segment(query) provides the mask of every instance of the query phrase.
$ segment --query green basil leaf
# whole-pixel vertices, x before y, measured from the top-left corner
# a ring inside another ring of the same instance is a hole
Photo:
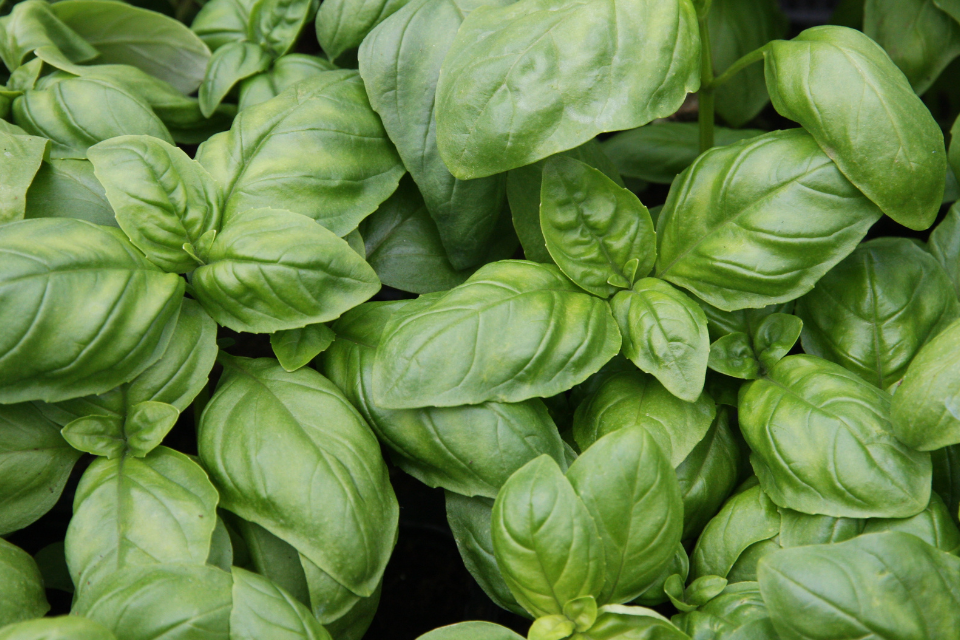
[[[621,338],[606,302],[583,292],[554,267],[523,261],[503,261],[483,266],[463,284],[446,293],[418,303],[413,314],[393,317],[386,327],[373,369],[373,398],[385,408],[413,408],[423,406],[455,406],[489,401],[514,402],[533,397],[550,397],[586,379],[619,351]],[[450,353],[471,353],[472,357],[450,359]]]
[[[523,248],[526,259],[544,263],[554,262],[546,247],[540,221],[540,211],[543,167],[553,157],[508,171],[506,190],[514,226]],[[572,158],[597,169],[619,186],[623,186],[623,181],[615,166],[596,140],[590,140],[579,146],[556,155]]]
[[[853,518],[836,518],[828,516],[807,514],[785,508],[778,508],[781,518],[779,545],[784,548],[814,544],[825,544],[839,542],[852,538],[864,532],[864,526],[870,522],[882,522],[883,519],[864,520]],[[903,520],[894,518],[888,522],[899,523],[925,517],[926,510],[915,516]]]
[[[47,146],[47,139],[31,136],[18,136],[0,132],[0,172],[4,177],[0,187],[0,224],[23,219],[26,208],[26,194],[41,165]]]
[[[681,581],[685,582],[689,573],[689,559],[682,543],[677,545],[671,560],[661,574],[646,591],[633,601],[636,605],[647,606],[654,606],[668,602],[669,598],[665,592],[665,585],[668,579],[674,575],[680,575]]]
[[[618,638],[655,638],[665,640],[687,640],[687,636],[661,615],[652,610],[634,606],[607,605],[600,608],[596,622],[583,636],[587,640],[614,640]]]
[[[845,517],[909,517],[923,509],[929,501],[931,469],[929,455],[909,448],[894,437],[889,419],[890,395],[835,364],[810,356],[789,356],[775,365],[767,377],[749,384],[741,394],[739,417],[743,435],[752,449],[751,462],[764,489],[777,504],[808,513]]]
[[[465,16],[476,7],[490,4],[501,7],[507,0],[417,0],[408,3],[370,32],[359,51],[359,66],[373,107],[379,114],[403,161],[422,193],[426,206],[437,226],[440,239],[454,269],[464,269],[478,265],[488,242],[494,237],[504,195],[505,175],[501,174],[478,180],[459,180],[450,173],[439,154],[436,141],[435,96],[442,63]],[[322,16],[318,16],[318,25],[322,27]],[[392,0],[386,6],[402,3]],[[357,9],[366,10],[366,6],[358,5]],[[332,2],[328,8],[340,6]]]
[[[249,562],[245,567],[260,574],[304,604],[310,604],[311,599],[307,581],[305,568],[309,561],[301,558],[299,552],[292,546],[255,523],[244,520],[232,514],[225,514],[242,538],[249,555]]]
[[[950,131],[950,138],[951,138],[948,157],[949,164],[953,171],[955,178],[960,172],[960,141],[960,117],[959,115]],[[960,12],[960,6],[956,9]]]
[[[182,23],[170,17],[123,3],[118,4],[105,0],[76,0],[71,3],[58,6],[51,5],[52,12],[99,52],[98,63],[119,63],[132,65],[172,85],[185,94],[190,94],[199,87],[211,54],[206,45]]]
[[[957,523],[958,510],[960,510],[960,446],[954,445],[931,452],[931,458],[933,470],[933,480],[932,485],[933,491],[943,498],[951,515]]]
[[[0,626],[43,616],[51,608],[45,596],[42,576],[33,558],[20,548],[0,538]]]
[[[436,225],[428,212],[421,196],[411,179],[403,177],[396,191],[372,214],[361,222],[359,228],[364,241],[367,260],[385,285],[418,294],[446,290],[463,283],[471,271],[458,271],[451,264]]]
[[[868,0],[864,6],[864,17],[863,32],[884,48],[893,61],[907,77],[918,96],[924,94],[950,62],[960,54],[960,25],[946,13],[938,9],[934,0]]]
[[[356,48],[375,27],[404,6],[408,0],[374,0],[370,2],[349,2],[345,0],[332,0],[322,3],[316,17],[316,31],[317,39],[322,49],[332,60],[336,60],[346,51]]]
[[[274,360],[228,358],[218,388],[202,415],[198,434],[200,456],[220,492],[223,507],[261,526],[292,545],[341,584],[360,596],[371,595],[379,582],[395,540],[398,508],[377,443],[367,424],[333,384],[308,367],[288,374]],[[324,509],[316,509],[316,495],[323,495]],[[242,452],[257,450],[255,459]]]
[[[741,582],[727,585],[721,593],[699,607],[696,611],[676,616],[671,620],[692,638],[705,636],[726,640],[770,640],[778,637],[770,622],[769,613],[760,593],[759,586],[756,582]]]
[[[710,151],[700,156],[674,183],[658,222],[658,276],[689,290],[707,302],[726,311],[785,302],[809,291],[820,277],[853,250],[882,212],[850,183],[805,131],[799,129],[776,132]],[[799,209],[816,213],[799,218],[790,213]]]
[[[558,7],[545,0],[536,0],[499,7],[479,7],[465,19],[445,59],[437,89],[437,143],[444,161],[454,175],[462,179],[479,178],[535,162],[555,153],[578,146],[602,132],[637,127],[675,112],[689,92],[699,88],[699,42],[696,13],[690,0],[621,0],[611,3],[582,0]],[[558,42],[579,42],[579,47],[558,47]]]
[[[50,159],[42,162],[27,193],[25,218],[62,217],[75,218],[101,225],[118,226],[111,206],[107,198],[103,187],[95,176],[92,163],[87,160],[67,159]]]
[[[288,593],[264,577],[234,566],[231,570],[233,579],[232,596],[233,605],[230,614],[230,640],[257,640],[267,637],[283,640],[291,639],[330,640],[331,636],[303,604],[299,602]]]
[[[645,126],[615,134],[601,144],[603,150],[622,175],[655,183],[669,184],[700,155],[699,140],[699,125],[692,123],[658,121]],[[757,129],[731,129],[723,127],[715,127],[715,146],[724,146],[765,133]],[[766,101],[766,91],[764,87],[763,96]],[[721,0],[714,0],[718,5]]]
[[[127,416],[124,426],[127,447],[134,457],[143,457],[155,449],[175,425],[180,414],[177,408],[167,403],[152,401],[144,401],[132,406]]]
[[[0,57],[7,68],[12,72],[16,71],[30,53],[41,47],[51,47],[60,51],[69,59],[76,62],[88,61],[98,56],[99,52],[56,16],[49,3],[38,0],[29,0],[13,5],[9,15],[0,19]]]
[[[630,290],[618,292],[611,301],[611,307],[623,337],[623,354],[641,369],[653,375],[674,395],[689,402],[695,402],[702,393],[710,350],[710,345],[706,316],[700,307],[689,297],[666,282],[653,278],[642,278]]]
[[[197,299],[218,323],[238,331],[269,333],[332,320],[376,293],[381,287],[373,270],[343,240],[303,215],[270,209],[254,209],[234,216],[217,236],[207,256],[207,264],[194,271],[192,281]]]
[[[794,305],[793,301],[754,309],[747,308],[734,311],[723,311],[705,302],[697,300],[707,317],[710,336],[714,341],[726,335],[739,332],[753,337],[758,327],[769,315],[776,313],[788,314],[793,313]]]
[[[199,88],[199,100],[201,111],[205,117],[209,117],[226,97],[236,84],[247,78],[266,71],[271,65],[272,57],[261,45],[251,42],[231,42],[217,49],[211,57],[204,79]]]
[[[126,439],[124,431],[124,421],[122,416],[85,415],[73,420],[63,427],[61,433],[63,437],[71,446],[80,451],[112,459],[120,457],[126,451]]]
[[[483,590],[492,601],[502,608],[525,617],[531,616],[517,602],[503,578],[494,553],[491,530],[492,508],[495,501],[482,497],[471,498],[449,491],[445,491],[447,521],[465,566]]]
[[[191,30],[213,51],[230,42],[248,40],[252,38],[251,19],[258,0],[210,0],[200,8],[191,25]],[[205,69],[201,70],[201,79]]]
[[[275,355],[283,368],[287,371],[294,371],[308,364],[318,355],[329,347],[337,336],[330,328],[323,324],[311,324],[304,327],[279,331],[270,335],[270,344]]]
[[[838,363],[871,383],[883,388],[902,377],[911,361],[924,344],[960,315],[960,307],[949,278],[931,255],[906,238],[879,238],[863,244],[821,279],[812,291],[797,302],[796,313],[804,322],[802,337],[804,351]]]
[[[640,426],[650,433],[675,468],[682,462],[707,433],[716,411],[713,401],[707,394],[703,394],[693,403],[682,400],[671,393],[653,376],[634,370],[611,375],[580,403],[573,418],[573,435],[582,452],[606,435],[616,430],[632,426]]]
[[[750,336],[741,332],[734,332],[721,337],[711,344],[708,362],[708,368],[731,377],[748,380],[752,380],[760,377],[761,364],[755,354]]]
[[[13,120],[29,134],[50,138],[50,156],[54,158],[85,158],[87,149],[101,141],[121,135],[149,135],[172,144],[173,140],[168,130],[146,103],[118,85],[103,80],[83,78],[72,78],[58,82],[46,89],[29,91],[13,102]],[[82,3],[89,0],[75,0]]]
[[[211,566],[178,564],[155,564],[147,566],[135,567],[111,573],[84,591],[74,604],[71,613],[91,619],[105,626],[125,640],[154,640],[165,636],[185,640],[198,632],[211,640],[230,640],[229,625],[232,600],[232,575]]]
[[[251,16],[250,26],[255,40],[274,58],[285,55],[296,42],[307,21],[312,17],[317,6],[310,0],[261,0],[255,4]]]
[[[602,297],[609,297],[621,289],[630,287],[637,278],[647,276],[656,262],[656,236],[648,211],[633,193],[615,183],[598,170],[569,157],[557,156],[544,164],[541,190],[540,221],[547,249],[558,266],[570,279],[589,292]]]
[[[359,640],[370,625],[377,610],[382,590],[382,579],[370,596],[363,597],[356,595],[306,558],[300,553],[300,561],[306,578],[311,606],[314,615],[334,637]]]
[[[230,130],[212,137],[199,148],[196,158],[222,187],[225,195],[224,221],[240,212],[257,207],[277,207],[307,215],[340,236],[356,228],[358,224],[395,190],[404,169],[376,114],[369,106],[361,79],[355,71],[323,72],[288,89],[273,99],[245,110],[239,114]],[[289,154],[291,140],[296,140],[298,153]]]
[[[741,57],[761,47],[772,40],[785,37],[790,23],[776,0],[713,0],[706,23],[710,33],[712,60],[715,74],[720,75]],[[769,100],[762,67],[758,65],[751,65],[734,76],[726,83],[717,87],[715,91],[716,112],[733,127],[740,127],[757,116]]]
[[[876,518],[867,520],[862,530],[864,534],[875,533],[887,531],[900,531],[911,534],[942,551],[955,555],[960,554],[960,532],[942,498],[933,492],[929,506],[913,517],[902,519],[892,519]]]
[[[570,467],[567,478],[593,518],[603,542],[606,579],[600,594],[593,593],[601,603],[620,603],[629,601],[646,591],[673,559],[676,546],[680,541],[683,524],[683,505],[676,476],[670,463],[653,437],[641,427],[619,429],[600,439],[588,448]]]
[[[419,636],[418,640],[523,640],[523,637],[504,627],[490,622],[480,621],[468,621],[442,627]]]
[[[247,107],[262,103],[278,95],[291,86],[302,80],[310,78],[323,72],[336,69],[335,65],[327,60],[319,57],[302,54],[287,54],[275,60],[269,71],[246,79],[241,82],[239,92],[239,106],[241,110]]]
[[[534,616],[558,614],[568,601],[586,595],[599,595],[605,583],[604,545],[592,516],[554,460],[543,454],[515,472],[501,489],[494,504],[491,525],[492,541],[497,562],[507,584],[519,603]]]
[[[861,33],[844,27],[822,26],[806,30],[791,41],[774,41],[765,52],[765,71],[768,89],[774,106],[782,115],[801,124],[811,134],[849,180],[885,213],[899,223],[912,229],[925,229],[933,223],[942,201],[946,161],[941,130],[901,73],[877,44]]]
[[[117,230],[71,219],[39,219],[21,221],[0,226],[0,252],[6,265],[0,276],[0,326],[6,327],[0,343],[0,400],[6,403],[40,399],[50,402],[107,391],[135,377],[162,356],[170,340],[184,291],[184,280],[173,274],[165,274],[146,260]],[[57,300],[56,306],[45,301]]]
[[[683,506],[684,522],[682,540],[689,540],[698,536],[707,524],[719,510],[736,485],[741,466],[741,452],[730,426],[730,410],[721,407],[717,412],[716,418],[705,435],[676,469]]]
[[[107,628],[91,620],[73,615],[64,615],[51,618],[40,618],[16,623],[0,629],[0,640],[68,640],[79,638],[86,640],[117,640],[116,636]]]
[[[782,313],[774,313],[769,315],[755,328],[753,336],[753,347],[759,361],[765,369],[769,369],[790,352],[800,337],[804,322],[796,316]]]
[[[960,298],[960,204],[954,204],[950,209],[943,220],[931,232],[928,243],[930,253],[935,257],[950,278],[956,295]]]
[[[537,618],[531,626],[528,632],[528,640],[563,640],[572,636],[577,629],[577,625],[563,614],[555,614]]]
[[[334,326],[338,338],[324,356],[322,370],[347,396],[390,449],[398,466],[429,486],[440,487],[468,496],[477,495],[495,498],[499,489],[514,471],[544,452],[563,465],[563,444],[543,402],[535,399],[509,405],[494,402],[456,407],[428,407],[420,409],[391,410],[380,407],[372,400],[371,389],[375,355],[386,323],[405,302],[366,303],[346,313]]]
[[[218,515],[216,523],[211,539],[210,551],[206,563],[209,565],[214,566],[224,571],[229,571],[234,562],[234,551],[230,533],[220,516]]]
[[[71,447],[60,435],[60,426],[32,404],[0,405],[0,496],[0,535],[5,535],[30,525],[51,509],[58,500],[80,453]]]
[[[196,260],[182,248],[186,244],[196,246],[203,234],[220,227],[221,196],[217,185],[205,170],[178,148],[150,136],[121,136],[100,143],[90,148],[87,154],[115,212],[117,221],[134,245],[144,252],[149,259],[168,272],[182,273],[192,271],[198,266]]]
[[[896,390],[891,405],[891,416],[892,430],[899,440],[918,450],[929,451],[960,443],[960,363],[960,321],[955,321],[923,347],[912,360],[900,386]]]
[[[97,459],[84,472],[74,500],[74,515],[67,530],[65,545],[66,556],[71,575],[81,597],[87,589],[122,569],[146,564],[169,563],[204,564],[207,559],[216,522],[217,493],[204,471],[187,456],[166,447],[159,447],[142,459],[124,456],[114,460]]]
[[[777,632],[783,637],[810,640],[852,638],[871,640],[910,637],[948,637],[959,630],[955,611],[960,601],[960,559],[937,550],[907,533],[891,532],[864,536],[838,544],[799,547],[778,552],[760,564],[759,585]]]

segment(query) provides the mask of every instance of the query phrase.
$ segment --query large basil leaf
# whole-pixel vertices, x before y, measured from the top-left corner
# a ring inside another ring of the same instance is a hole
[[[549,263],[554,262],[546,247],[540,220],[540,213],[543,167],[551,158],[508,171],[506,190],[514,226],[521,243],[526,259],[538,262]],[[599,143],[594,140],[590,140],[584,144],[556,155],[567,156],[597,169],[619,186],[623,186],[623,181],[616,167],[605,154]]]
[[[106,391],[135,377],[162,355],[170,338],[183,296],[184,280],[173,274],[165,274],[145,259],[117,230],[71,219],[38,219],[21,221],[0,226],[0,251],[5,267],[0,275],[0,325],[5,328],[0,339],[0,402],[8,403],[39,399],[50,402]]]
[[[929,451],[960,443],[960,321],[956,321],[922,348],[910,364],[902,383],[895,392],[891,405],[891,420],[893,433],[903,442],[918,450]]]
[[[699,41],[695,8],[689,0],[577,0],[558,7],[547,0],[529,0],[504,7],[481,7],[466,17],[445,60],[437,90],[437,142],[444,161],[454,175],[462,179],[483,177],[535,162],[555,153],[578,146],[602,132],[632,128],[675,112],[689,92],[699,88]],[[577,48],[558,45],[577,41]]]
[[[804,321],[802,340],[804,351],[838,363],[883,389],[903,376],[910,362],[924,344],[960,315],[960,306],[949,279],[937,261],[915,243],[905,238],[879,238],[863,244],[821,279],[812,291],[797,302],[796,312]]]
[[[50,159],[42,163],[27,193],[25,218],[57,217],[77,218],[100,225],[117,226],[115,215],[106,196],[104,188],[95,176],[92,164],[88,160],[66,159]]]
[[[719,76],[741,57],[761,47],[769,41],[786,36],[789,23],[776,0],[713,0],[708,16],[707,25],[709,29],[714,73]],[[758,65],[751,65],[715,89],[715,111],[733,127],[740,127],[758,115],[769,99],[765,83],[763,69]]]
[[[417,640],[522,640],[522,636],[504,627],[490,622],[480,621],[468,621],[442,627],[420,636]]]
[[[224,220],[244,210],[259,207],[277,207],[307,215],[340,236],[349,232],[395,190],[404,169],[375,112],[370,108],[361,79],[355,71],[326,71],[297,84],[271,100],[241,111],[230,130],[210,138],[197,152],[197,159],[223,188],[225,195]],[[291,143],[296,145],[297,153],[290,154]]]
[[[363,42],[359,54],[359,65],[372,106],[381,116],[385,127],[422,194],[427,208],[437,225],[440,238],[453,267],[457,270],[475,266],[493,235],[504,195],[505,176],[501,174],[478,180],[459,180],[450,173],[439,154],[436,141],[435,96],[442,63],[465,16],[476,7],[485,5],[504,6],[507,0],[417,0],[409,3],[375,28]],[[320,9],[320,14],[340,4],[331,2]],[[401,4],[400,0],[390,0],[385,7]]]
[[[21,136],[0,132],[0,173],[4,176],[0,188],[0,224],[22,219],[25,213],[27,192],[39,169],[46,150],[47,140],[32,136]]]
[[[272,57],[263,47],[253,42],[231,42],[217,49],[211,57],[207,71],[198,93],[200,108],[205,117],[209,117],[216,109],[235,85],[246,78],[266,71],[271,65]]]
[[[663,281],[655,278],[643,278],[630,289],[616,294],[610,303],[623,338],[623,354],[642,370],[652,374],[672,393],[683,400],[694,403],[702,394],[710,350],[710,344],[706,317],[703,311],[690,297]]]
[[[868,0],[864,6],[864,19],[863,32],[884,48],[894,62],[906,76],[918,96],[924,94],[950,62],[960,54],[960,25],[946,13],[937,8],[935,0]]]
[[[602,591],[596,595],[599,602],[617,604],[632,600],[650,587],[674,557],[674,550],[680,541],[683,524],[683,505],[676,476],[670,463],[653,437],[643,429],[634,427],[617,430],[594,443],[570,467],[567,478],[593,518],[603,542],[606,578]]]
[[[592,516],[554,460],[543,454],[514,473],[501,490],[494,504],[491,527],[492,540],[497,563],[507,584],[519,603],[535,617],[562,613],[565,604],[578,597],[599,594],[605,583],[604,545]]]
[[[636,278],[646,276],[653,268],[656,258],[656,238],[649,212],[632,192],[618,185],[600,171],[572,158],[560,155],[544,164],[541,187],[540,222],[547,249],[556,264],[570,279],[589,292],[602,297],[609,297],[621,289],[630,287]]]
[[[266,578],[234,566],[231,571],[233,579],[232,594],[232,607],[230,615],[230,640],[259,640],[267,637],[279,640],[330,640],[331,636],[304,605]]]
[[[749,384],[741,394],[739,415],[742,432],[752,450],[751,461],[764,489],[777,504],[804,512],[842,517],[909,517],[921,511],[929,501],[931,469],[929,455],[912,450],[894,437],[889,419],[890,396],[839,366],[812,356],[800,355],[785,358],[772,368],[768,376]]]
[[[484,266],[462,285],[442,295],[418,302],[411,313],[393,317],[385,329],[373,370],[373,389],[375,402],[387,408],[413,408],[423,406],[453,406],[491,401],[514,402],[533,397],[550,397],[586,379],[619,351],[621,339],[607,303],[585,293],[564,277],[556,267],[521,261],[503,261]],[[451,358],[452,353],[472,356]]]
[[[322,3],[316,17],[317,40],[326,54],[334,60],[350,49],[358,47],[371,30],[405,5],[408,0],[365,0],[361,2],[351,2],[347,0],[331,0],[328,2]]]
[[[84,473],[74,498],[74,513],[67,531],[65,543],[66,556],[72,579],[81,594],[91,585],[124,568],[157,563],[181,563],[202,565],[207,561],[216,520],[217,492],[202,469],[185,455],[165,447],[159,447],[142,459],[125,456],[112,460],[96,459]]]
[[[83,592],[74,604],[71,613],[91,619],[105,626],[125,640],[155,640],[159,638],[174,640],[191,640],[199,635],[210,640],[230,640],[229,624],[232,605],[232,575],[214,567],[199,565],[160,564],[132,568],[112,573]]]
[[[88,61],[98,56],[99,52],[53,14],[50,4],[41,0],[30,0],[14,4],[9,15],[0,19],[0,58],[11,72],[16,71],[30,53],[41,47],[51,47],[61,51],[63,55],[75,62]]]
[[[371,391],[375,354],[385,326],[390,318],[404,302],[365,304],[345,314],[334,326],[338,338],[323,357],[323,371],[358,409],[393,453],[397,465],[429,486],[440,487],[468,496],[477,495],[495,498],[499,489],[514,471],[539,455],[546,453],[563,465],[563,444],[545,406],[538,398],[511,405],[491,402],[475,405],[396,410],[384,409],[373,401]]]
[[[247,107],[262,103],[278,95],[294,84],[325,71],[336,69],[335,65],[327,60],[319,57],[302,54],[289,54],[278,58],[268,72],[256,75],[243,81],[240,86],[239,95],[239,106],[241,110]]]
[[[52,508],[59,499],[71,471],[81,453],[69,446],[60,434],[60,425],[46,417],[36,406],[26,404],[0,405],[0,497],[0,535],[5,535],[31,524]]]
[[[602,437],[616,430],[632,426],[641,426],[651,434],[673,466],[679,465],[690,453],[707,432],[716,412],[715,406],[709,395],[703,394],[693,403],[682,400],[671,393],[654,377],[635,370],[611,375],[577,407],[573,421],[573,435],[581,450],[585,450]]]
[[[115,635],[107,628],[91,620],[78,616],[64,615],[51,618],[41,618],[25,621],[0,628],[0,640],[71,640],[79,638],[86,640],[117,640]]]
[[[730,411],[722,406],[717,412],[716,418],[708,431],[676,469],[683,504],[684,524],[682,539],[687,540],[697,537],[711,518],[717,513],[723,503],[735,487],[741,467],[741,452],[730,426]]]
[[[192,271],[198,266],[197,255],[201,236],[220,227],[221,196],[217,185],[205,170],[178,148],[150,136],[121,136],[100,143],[90,148],[87,154],[115,212],[117,222],[131,240],[148,258],[166,271],[180,273]]]
[[[238,331],[269,333],[331,320],[370,297],[379,290],[380,284],[371,268],[347,243],[305,216],[289,212],[270,209],[253,209],[234,216],[217,236],[206,255],[207,263],[194,271],[192,281],[197,299],[218,323]]]
[[[822,26],[808,29],[792,40],[771,42],[765,54],[765,70],[768,89],[774,106],[782,115],[801,124],[811,134],[849,180],[885,213],[899,223],[913,229],[925,229],[933,223],[942,201],[946,171],[946,154],[941,130],[902,74],[877,44],[858,31],[837,26]]]
[[[206,45],[182,23],[162,14],[121,3],[117,4],[106,0],[75,0],[67,4],[51,5],[53,13],[99,52],[98,63],[119,63],[132,65],[171,84],[184,94],[189,94],[199,87],[211,53]]]
[[[0,539],[0,626],[43,616],[50,608],[44,592],[43,579],[35,561],[29,554],[5,540]]]
[[[956,294],[960,298],[960,204],[954,204],[943,219],[930,234],[928,243],[929,251],[936,259],[950,278]]]
[[[882,212],[852,185],[805,131],[797,129],[775,132],[704,153],[674,183],[657,223],[658,253],[657,275],[692,292],[709,303],[726,311],[785,302],[809,291],[820,277],[855,248],[871,225],[880,218]],[[801,217],[792,214],[799,209],[811,213]]]
[[[699,142],[699,125],[695,123],[657,121],[649,125],[618,133],[602,143],[602,149],[615,165],[621,175],[656,183],[669,184],[700,155]],[[762,130],[752,129],[739,130],[722,127],[715,127],[715,146],[724,146],[763,134]],[[763,95],[767,100],[765,87]]]
[[[200,456],[220,492],[223,506],[244,518],[258,524],[289,543],[337,581],[361,597],[370,595],[378,585],[395,539],[398,509],[376,439],[362,418],[333,384],[308,367],[289,374],[271,359],[226,358],[223,376],[201,419],[198,436]],[[320,499],[324,508],[316,508]]]
[[[784,550],[761,562],[759,569],[759,586],[777,631],[784,640],[878,640],[913,637],[951,637],[960,633],[960,618],[955,614],[960,600],[960,559],[940,551],[909,534],[897,532],[861,536],[840,544],[808,546]]]
[[[465,566],[483,590],[493,602],[502,608],[522,616],[530,616],[517,602],[503,578],[494,553],[491,530],[493,500],[481,497],[470,498],[450,491],[445,491],[445,499],[447,520]]]
[[[877,518],[866,521],[863,528],[864,534],[888,531],[900,531],[914,535],[929,544],[943,551],[956,555],[960,554],[960,531],[954,521],[952,516],[943,500],[936,493],[932,493],[930,503],[927,508],[911,518],[901,519],[889,519]]]
[[[85,158],[87,149],[101,141],[121,135],[149,135],[170,143],[174,142],[169,131],[147,103],[113,82],[99,79],[78,77],[62,80],[44,89],[29,91],[13,102],[13,120],[28,133],[50,139],[50,156],[54,158]],[[74,0],[81,3],[89,0]],[[115,4],[105,0],[105,4]]]

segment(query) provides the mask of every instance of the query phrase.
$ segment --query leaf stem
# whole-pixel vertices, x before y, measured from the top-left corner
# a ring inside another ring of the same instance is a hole
[[[747,67],[759,61],[763,60],[768,45],[765,45],[745,55],[736,61],[723,73],[711,81],[711,88],[715,88],[721,86],[727,82],[735,75]]]
[[[715,97],[714,92],[712,55],[708,24],[708,10],[698,17],[701,46],[701,86],[698,94],[699,106],[699,114],[700,152],[703,153],[714,146]]]

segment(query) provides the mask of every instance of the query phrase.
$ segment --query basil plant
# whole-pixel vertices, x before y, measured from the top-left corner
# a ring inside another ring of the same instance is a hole
[[[960,637],[960,203],[960,66],[960,4],[955,0],[844,0],[828,24],[801,29],[771,0],[224,0],[152,2],[13,0],[0,9],[0,640],[202,640],[291,639],[554,640],[888,640]],[[440,498],[464,571],[492,602],[487,620],[432,618],[427,628],[392,619],[405,593],[387,568],[402,538],[405,473]]]

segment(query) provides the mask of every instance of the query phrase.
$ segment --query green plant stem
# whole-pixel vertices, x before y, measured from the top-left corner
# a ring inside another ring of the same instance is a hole
[[[711,81],[711,88],[715,88],[721,86],[727,82],[735,75],[747,67],[757,62],[762,61],[768,45],[765,45],[745,55],[736,61],[723,73]]]
[[[698,94],[699,110],[700,153],[703,153],[714,146],[715,97],[714,93],[712,55],[707,18],[707,10],[698,19],[701,44],[701,87]]]

